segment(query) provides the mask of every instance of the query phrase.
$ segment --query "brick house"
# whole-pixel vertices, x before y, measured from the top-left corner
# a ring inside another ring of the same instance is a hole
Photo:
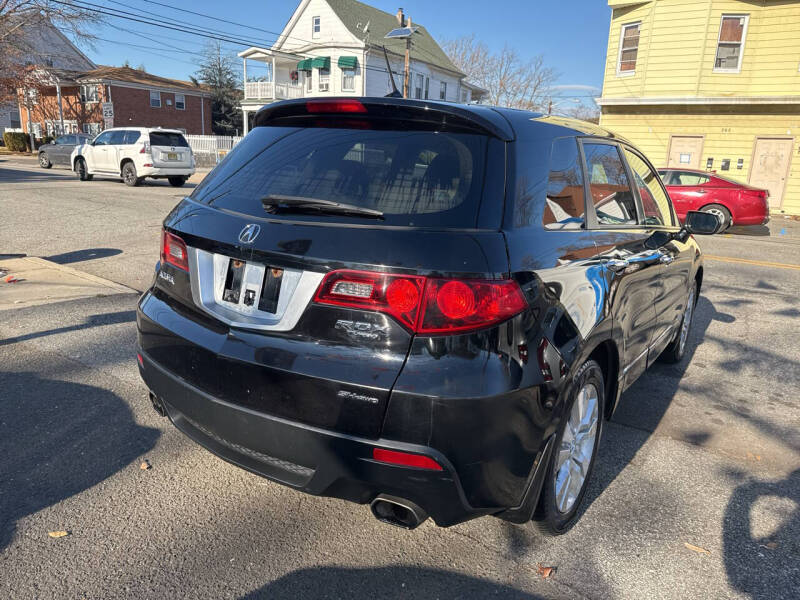
[[[128,67],[99,66],[87,71],[80,71],[38,67],[31,74],[32,87],[20,91],[20,107],[21,125],[24,131],[29,131],[29,122],[36,137],[72,132],[95,134],[110,127],[128,126],[159,127],[179,129],[188,134],[212,134],[211,95],[207,88],[184,81],[164,78]]]

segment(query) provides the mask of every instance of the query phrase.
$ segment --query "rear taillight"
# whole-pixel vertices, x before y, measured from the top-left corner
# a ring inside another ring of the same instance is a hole
[[[414,333],[425,334],[444,334],[462,332],[483,328],[502,322],[519,313],[527,307],[527,303],[517,283],[511,280],[450,279],[346,270],[338,270],[328,274],[320,285],[315,296],[315,303],[378,311],[394,317]]]
[[[149,142],[143,142],[142,147],[139,153],[143,154],[151,152],[150,151],[150,146]]]
[[[318,114],[322,113],[327,114],[333,113],[362,114],[367,112],[366,107],[358,100],[353,99],[327,100],[311,100],[306,102],[306,112],[311,113]]]
[[[188,272],[188,266],[187,249],[183,239],[162,229],[161,250],[161,262],[169,264]]]

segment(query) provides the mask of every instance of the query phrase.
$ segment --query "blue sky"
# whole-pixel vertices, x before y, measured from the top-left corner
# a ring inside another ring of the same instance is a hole
[[[400,5],[412,19],[423,24],[439,40],[473,33],[496,51],[507,44],[526,57],[544,54],[546,64],[559,72],[560,96],[584,96],[591,93],[579,86],[601,87],[610,15],[606,0],[563,0],[554,3],[529,0],[502,0],[492,3],[474,0],[447,1],[441,0],[367,0],[370,4],[393,14]],[[162,29],[145,24],[110,18],[109,23],[98,32],[99,40],[94,48],[85,51],[98,64],[121,65],[127,59],[133,67],[143,64],[150,73],[184,80],[196,70],[197,53],[206,40],[189,34]],[[222,3],[217,0],[157,0],[161,3],[280,33],[300,0],[264,0],[258,1],[232,0]],[[154,18],[163,17],[166,23],[189,23],[228,33],[263,45],[273,42],[275,35],[176,11],[141,0],[114,1],[110,0],[87,0],[94,3],[134,13],[144,13]],[[226,50],[235,54],[242,47],[230,46]],[[255,70],[248,61],[248,72]],[[241,60],[237,58],[237,68],[241,69]]]

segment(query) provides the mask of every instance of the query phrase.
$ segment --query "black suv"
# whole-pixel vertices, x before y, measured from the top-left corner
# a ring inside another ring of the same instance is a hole
[[[389,98],[335,98],[279,102],[260,109],[251,132],[164,221],[161,256],[152,288],[141,297],[137,313],[139,367],[154,406],[188,436],[227,461],[303,492],[370,504],[376,518],[412,529],[429,516],[442,527],[485,514],[515,522],[538,521],[551,533],[563,533],[574,521],[590,475],[603,426],[622,393],[657,357],[681,361],[703,276],[701,253],[690,233],[714,233],[719,225],[714,215],[691,213],[681,228],[661,180],[646,158],[628,143],[590,124],[516,110]]]

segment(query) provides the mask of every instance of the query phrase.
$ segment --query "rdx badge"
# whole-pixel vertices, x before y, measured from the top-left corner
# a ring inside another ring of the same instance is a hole
[[[349,335],[354,338],[359,339],[377,340],[388,335],[388,326],[359,321],[345,320],[338,320],[335,324],[335,329],[343,330]]]

